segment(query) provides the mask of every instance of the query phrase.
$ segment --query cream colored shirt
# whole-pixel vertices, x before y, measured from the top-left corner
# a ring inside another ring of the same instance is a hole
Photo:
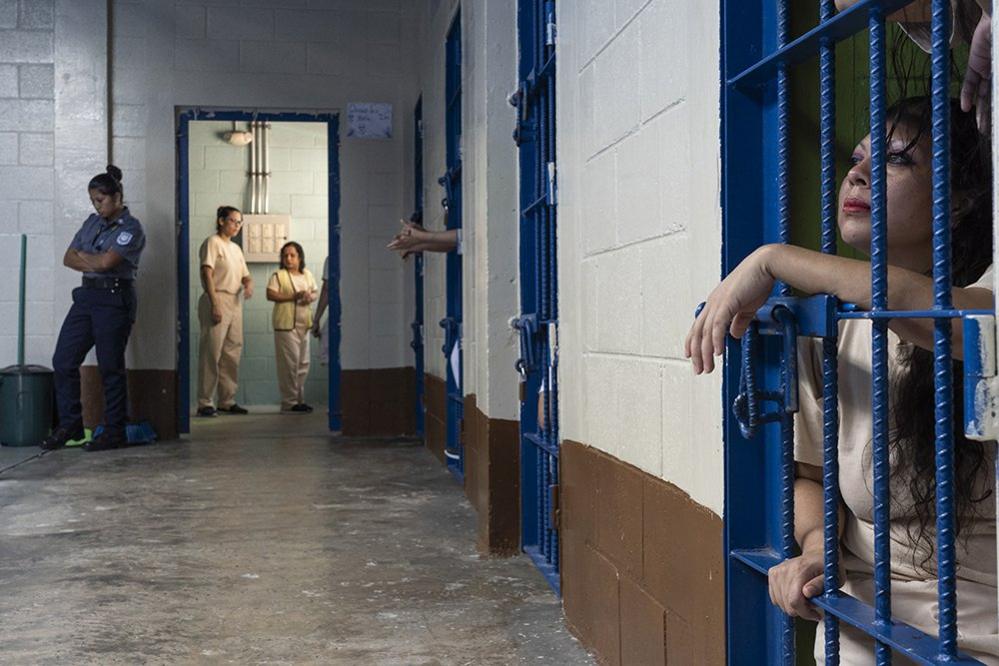
[[[296,274],[288,271],[295,292],[304,291],[310,292],[314,297],[317,290],[317,285],[313,276],[308,269],[304,269],[301,273]],[[295,327],[299,328],[311,326],[311,304],[302,306],[296,303],[295,312]],[[277,272],[271,274],[266,289],[280,292],[281,288],[278,279]]]
[[[199,251],[200,266],[213,268],[213,276],[212,281],[217,291],[233,294],[238,294],[242,288],[242,280],[250,275],[242,250],[237,244],[217,234],[213,234],[203,242]]]
[[[872,478],[872,403],[871,322],[867,320],[845,320],[839,324],[839,481],[842,500],[846,507],[842,541],[843,563],[848,579],[855,582],[844,589],[862,598],[868,595],[857,587],[860,580],[868,588],[874,565],[873,485]],[[976,505],[977,515],[968,518],[956,546],[958,566],[959,627],[962,648],[999,655],[996,610],[996,562],[995,493]],[[924,557],[917,556],[915,565],[906,528],[915,521],[914,513],[902,513],[900,507],[912,504],[904,482],[892,483],[891,564],[893,583],[893,612],[896,618],[936,636],[936,579],[917,566]],[[802,338],[799,342],[799,411],[795,419],[795,460],[821,467],[823,463],[821,341]],[[899,354],[904,344],[894,332],[888,330],[889,374],[899,372]],[[994,487],[994,445],[987,443],[981,491]],[[991,266],[974,286],[992,289],[993,271]]]

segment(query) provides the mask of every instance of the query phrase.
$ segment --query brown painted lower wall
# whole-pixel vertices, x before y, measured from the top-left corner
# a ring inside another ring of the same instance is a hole
[[[341,370],[341,402],[343,434],[347,436],[383,436],[416,435],[415,403],[416,395],[415,385],[416,377],[414,367],[397,368],[348,370]]]
[[[490,418],[478,408],[475,394],[464,398],[464,422],[462,428],[462,443],[464,447],[464,491],[477,513],[477,548],[483,554],[506,556],[517,554],[519,550],[520,527],[519,488],[519,422]],[[425,445],[445,465],[444,451],[446,442],[447,405],[445,381],[430,374],[425,374],[426,421]]]
[[[476,395],[468,395],[464,400],[465,492],[478,514],[477,546],[480,552],[495,555],[513,555],[519,553],[520,533],[520,512],[519,422],[490,418],[477,408]]]
[[[444,453],[446,442],[446,381],[429,374],[424,374],[425,423],[425,445],[442,463],[446,462]]]
[[[129,420],[134,421],[149,421],[155,430],[160,440],[177,439],[176,372],[171,370],[128,369],[127,374],[127,387],[129,402]],[[83,406],[83,415],[85,426],[91,428],[101,423],[103,416],[104,404],[101,378],[97,366],[81,366],[81,399]]]
[[[591,447],[565,440],[560,448],[560,498],[561,580],[566,621],[573,633],[606,664],[653,666],[669,664],[723,665],[725,659],[723,531],[721,518],[697,503],[679,488]]]

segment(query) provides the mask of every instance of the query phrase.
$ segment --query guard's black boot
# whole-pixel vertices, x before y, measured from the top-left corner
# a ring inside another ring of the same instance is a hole
[[[43,440],[39,445],[42,450],[49,451],[56,450],[65,447],[69,441],[83,439],[85,435],[82,425],[74,428],[70,428],[58,426],[55,431]]]
[[[84,449],[89,452],[101,451],[115,449],[123,447],[127,445],[127,441],[124,430],[113,430],[105,429],[96,437],[84,445]]]

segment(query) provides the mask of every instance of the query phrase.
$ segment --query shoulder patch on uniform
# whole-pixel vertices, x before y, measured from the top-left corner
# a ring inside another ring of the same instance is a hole
[[[133,234],[126,231],[122,231],[118,236],[116,241],[118,245],[126,245],[133,239]]]

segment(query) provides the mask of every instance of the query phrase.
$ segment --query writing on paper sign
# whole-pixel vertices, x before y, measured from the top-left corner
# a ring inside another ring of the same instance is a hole
[[[347,136],[362,139],[392,139],[392,105],[388,103],[349,103],[347,107],[348,125]]]

